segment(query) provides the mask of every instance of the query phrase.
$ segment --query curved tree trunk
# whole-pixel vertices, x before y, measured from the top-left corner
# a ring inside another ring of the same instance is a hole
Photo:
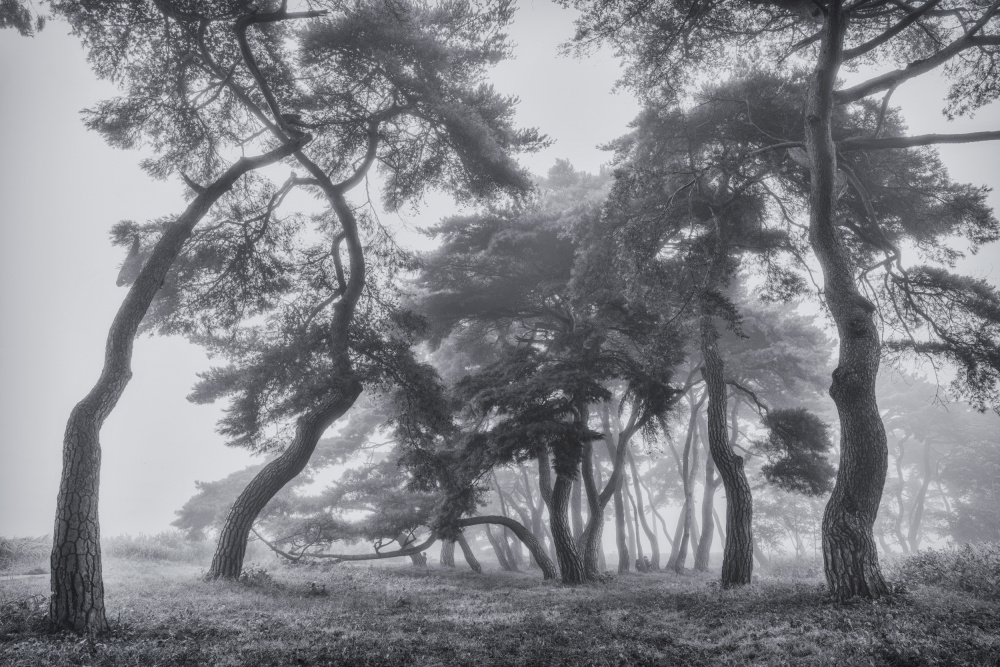
[[[847,23],[842,0],[830,0],[825,17],[818,59],[810,83],[805,112],[805,147],[810,159],[810,242],[823,271],[826,302],[837,325],[840,341],[838,367],[834,370],[830,394],[839,412],[841,438],[840,463],[834,489],[824,513],[822,538],[826,579],[831,595],[840,601],[856,596],[877,598],[889,592],[879,566],[873,530],[885,481],[888,455],[885,431],[877,406],[875,387],[880,358],[880,337],[873,317],[874,307],[858,290],[852,263],[836,228],[834,208],[835,197],[836,149],[832,135],[833,93],[843,56],[843,41]]]
[[[510,530],[521,541],[531,554],[537,565],[542,571],[544,579],[555,579],[557,575],[556,567],[552,561],[547,555],[542,545],[527,528],[515,520],[507,517],[490,515],[471,517],[459,519],[457,524],[462,527],[475,525],[496,524]]]
[[[659,544],[654,530],[655,526],[650,526],[645,517],[640,481],[638,469],[630,450],[627,455],[632,476],[637,507],[637,514],[638,518],[650,544],[651,553],[650,566],[651,571],[660,571],[660,555]]]
[[[482,568],[471,547],[468,543],[464,535],[460,533],[457,541],[458,541],[464,557],[472,570],[478,574],[482,572]]]
[[[350,327],[366,281],[366,265],[356,217],[344,195],[346,191],[360,183],[374,162],[378,141],[377,122],[370,121],[366,158],[349,179],[335,185],[324,171],[300,151],[295,153],[297,159],[312,175],[326,196],[341,226],[341,237],[347,248],[349,272],[339,300],[332,305],[332,314],[327,337],[332,365],[328,395],[298,418],[295,436],[287,449],[264,467],[239,496],[230,511],[223,527],[208,575],[213,578],[238,578],[241,572],[249,533],[259,513],[273,497],[307,465],[319,439],[327,428],[351,408],[364,388],[355,376],[350,351]],[[340,253],[340,246],[335,243],[332,252]],[[333,257],[339,262],[339,253]]]
[[[708,436],[710,451],[724,484],[726,495],[726,536],[722,569],[722,586],[727,588],[751,583],[753,566],[752,497],[750,486],[745,473],[743,458],[735,454],[731,445],[726,426],[727,401],[723,362],[718,350],[718,333],[709,314],[704,312],[701,319],[701,349],[704,362],[702,373],[706,383]]]
[[[589,516],[586,526],[578,537],[577,542],[578,547],[583,551],[584,565],[587,578],[591,580],[597,580],[601,571],[601,563],[603,551],[602,541],[603,529],[603,508],[600,503],[600,499],[594,474],[593,445],[589,441],[583,444],[583,453],[581,463],[581,476],[585,488],[589,511]]]
[[[455,568],[455,563],[454,555],[455,551],[456,541],[452,540],[444,540],[442,544],[440,555],[440,565],[443,567],[448,567]]]
[[[110,327],[101,375],[92,390],[72,410],[64,433],[63,462],[50,560],[51,572],[50,622],[56,627],[82,633],[102,632],[108,628],[105,614],[98,508],[101,449],[99,436],[102,425],[117,403],[131,378],[131,359],[134,339],[139,326],[160,286],[194,228],[218,199],[228,192],[239,178],[249,171],[274,163],[298,150],[309,138],[304,137],[260,156],[239,159],[218,179],[200,192],[177,219],[166,228],[129,290]]]
[[[362,391],[361,384],[352,378],[347,380],[341,390],[326,400],[324,405],[311,411],[298,419],[295,436],[290,446],[280,455],[265,466],[238,497],[228,515],[220,535],[208,576],[212,578],[238,578],[241,572],[249,533],[258,515],[274,495],[305,468],[321,436],[332,423],[348,411]]]

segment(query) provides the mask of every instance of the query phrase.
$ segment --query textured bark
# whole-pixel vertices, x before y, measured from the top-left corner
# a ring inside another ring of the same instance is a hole
[[[718,333],[709,314],[704,311],[700,323],[701,350],[704,364],[702,372],[706,384],[708,439],[710,451],[724,484],[726,495],[726,536],[722,569],[722,584],[724,588],[751,583],[753,567],[752,494],[745,471],[743,458],[735,454],[727,430],[727,389],[724,376],[724,364],[718,349]]]
[[[305,137],[260,156],[239,159],[218,179],[199,193],[180,216],[166,228],[129,290],[110,327],[101,375],[92,389],[73,409],[67,423],[63,446],[63,465],[58,498],[51,556],[51,592],[49,614],[53,626],[80,632],[101,632],[107,629],[104,603],[98,507],[101,456],[100,429],[117,403],[131,378],[131,357],[136,332],[163,280],[195,227],[218,199],[228,192],[239,178],[249,171],[274,163],[296,151],[309,139]]]
[[[564,473],[557,472],[552,491],[552,501],[550,505],[550,524],[561,575],[562,582],[566,584],[577,584],[582,583],[586,580],[586,576],[583,559],[576,547],[569,524],[568,509],[572,488],[572,479]]]
[[[482,568],[471,547],[463,534],[459,534],[458,543],[463,553],[463,555],[471,569],[478,574],[482,572]]]
[[[242,569],[249,533],[257,517],[274,495],[305,468],[320,438],[330,425],[349,410],[362,391],[362,385],[351,377],[344,383],[342,388],[320,405],[298,419],[294,438],[288,448],[263,468],[238,497],[228,515],[220,536],[208,575],[213,578],[238,578]]]
[[[454,557],[456,542],[453,540],[444,540],[442,544],[440,555],[440,565],[443,567],[448,567],[455,568],[455,561]]]
[[[832,133],[833,92],[842,59],[843,40],[847,24],[842,0],[831,0],[825,17],[818,58],[811,78],[805,112],[805,147],[810,159],[810,243],[823,270],[825,299],[837,327],[840,339],[838,367],[834,370],[830,392],[838,411],[841,432],[840,461],[836,482],[823,518],[823,551],[827,585],[834,599],[843,600],[858,596],[877,598],[889,592],[879,566],[873,529],[885,481],[888,454],[884,427],[876,405],[875,384],[880,358],[880,338],[873,316],[874,306],[859,293],[852,263],[834,222],[836,151]]]
[[[532,556],[538,566],[542,570],[544,579],[555,579],[557,575],[556,567],[553,562],[547,555],[542,545],[529,530],[517,521],[507,517],[489,515],[459,519],[458,525],[465,527],[474,525],[495,524],[510,530],[522,543]]]
[[[572,531],[575,539],[579,542],[582,540],[584,531],[582,479],[578,478],[573,483],[571,493],[571,503],[570,501],[571,513]]]
[[[645,517],[643,500],[638,469],[632,454],[628,452],[628,461],[632,476],[637,507],[637,516],[644,532],[649,540],[651,553],[650,560],[650,569],[653,571],[660,571],[660,555],[659,544],[654,530],[655,526],[650,526]]]

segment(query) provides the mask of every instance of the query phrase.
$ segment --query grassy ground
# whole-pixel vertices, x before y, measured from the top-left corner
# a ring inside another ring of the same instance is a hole
[[[205,582],[202,568],[191,564],[110,559],[106,566],[107,605],[113,631],[92,641],[67,634],[48,634],[44,625],[45,576],[0,580],[0,665],[679,665],[1000,665],[1000,603],[959,591],[917,585],[888,602],[835,605],[826,600],[819,580],[793,583],[764,580],[744,590],[720,591],[712,575],[651,574],[616,577],[604,584],[571,588],[543,583],[537,574],[450,572],[437,567],[343,565],[327,568],[270,566],[270,573],[257,572],[248,583]],[[311,582],[326,587],[327,594],[314,594]]]

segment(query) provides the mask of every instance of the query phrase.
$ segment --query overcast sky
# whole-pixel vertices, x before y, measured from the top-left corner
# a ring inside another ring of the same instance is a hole
[[[114,285],[123,251],[110,245],[107,232],[118,219],[146,220],[183,210],[182,187],[178,181],[154,182],[138,168],[141,154],[114,150],[81,125],[79,111],[114,93],[112,86],[92,76],[81,48],[63,23],[53,22],[39,35],[28,40],[9,30],[0,32],[0,536],[50,534],[61,463],[62,434],[71,407],[91,388],[99,373],[108,326],[126,290]],[[198,373],[209,365],[202,352],[181,340],[143,337],[135,347],[132,382],[102,431],[101,521],[104,535],[166,530],[176,511],[193,492],[195,480],[215,480],[252,462],[248,453],[226,448],[214,429],[218,408],[189,404],[185,399]],[[609,157],[596,147],[624,133],[638,108],[627,93],[611,93],[619,69],[608,56],[579,61],[557,57],[557,46],[572,35],[571,14],[549,2],[524,0],[512,30],[518,60],[499,66],[493,78],[499,90],[520,96],[519,122],[537,127],[556,140],[552,147],[523,161],[536,173],[544,173],[557,158],[567,158],[579,169],[596,171]],[[900,88],[892,100],[903,107],[913,133],[1000,129],[1000,107],[981,110],[975,119],[948,123],[940,113],[944,87],[926,77]],[[1000,144],[942,147],[942,156],[956,180],[1000,186]],[[966,270],[997,283],[1000,249],[991,247],[965,265]],[[439,202],[395,221],[410,228],[433,223],[450,212],[446,202]]]

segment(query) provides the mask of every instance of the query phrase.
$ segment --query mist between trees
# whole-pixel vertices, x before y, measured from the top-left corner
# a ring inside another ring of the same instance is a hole
[[[935,144],[996,140],[999,132],[909,136],[894,89],[940,67],[950,81],[947,114],[969,114],[997,99],[1000,2],[750,1],[726,3],[578,0],[577,37],[566,47],[581,58],[595,45],[610,45],[625,64],[621,86],[643,104],[629,131],[607,146],[608,166],[592,175],[559,160],[544,176],[528,174],[516,157],[549,145],[544,128],[522,128],[515,122],[516,99],[491,87],[490,69],[514,53],[505,31],[515,11],[511,2],[360,0],[353,2],[117,2],[53,1],[50,11],[82,40],[96,73],[116,83],[121,94],[85,111],[86,124],[115,147],[152,149],[143,166],[153,178],[181,178],[191,192],[180,215],[114,225],[111,239],[126,253],[117,282],[128,291],[110,329],[101,377],[68,419],[53,547],[48,618],[55,627],[91,634],[108,631],[98,511],[101,427],[128,385],[133,341],[139,332],[184,337],[220,362],[202,375],[189,400],[225,406],[218,432],[263,462],[218,481],[201,483],[174,523],[193,541],[214,541],[209,578],[239,580],[250,540],[291,564],[408,558],[422,568],[436,543],[443,567],[456,567],[455,545],[475,573],[485,560],[569,585],[608,582],[612,574],[715,570],[723,590],[751,585],[757,573],[786,576],[790,563],[825,579],[825,593],[837,601],[893,597],[879,558],[951,543],[1000,542],[1000,344],[1000,294],[990,283],[954,272],[956,260],[1000,240],[1000,225],[986,201],[989,184],[954,182],[935,150]],[[461,211],[426,228],[433,250],[407,249],[379,214],[420,201],[429,190],[448,193]],[[29,35],[44,24],[18,3],[2,3],[2,24]],[[862,65],[880,73],[844,88],[839,71]],[[290,206],[297,191],[320,202],[307,213]]]

